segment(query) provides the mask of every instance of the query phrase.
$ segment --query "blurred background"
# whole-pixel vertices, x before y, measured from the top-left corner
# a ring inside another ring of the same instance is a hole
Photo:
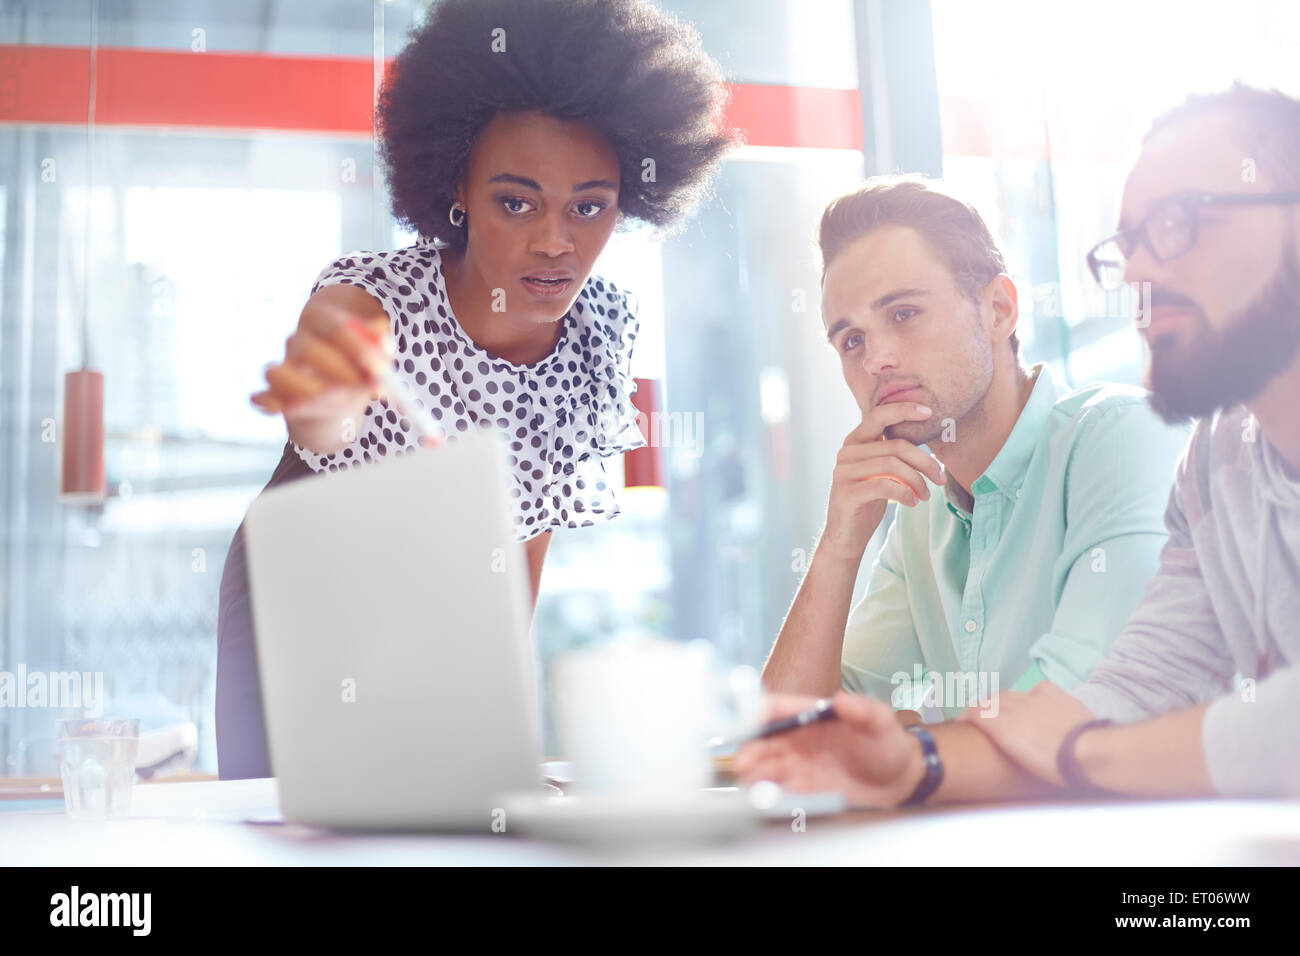
[[[428,7],[419,0],[0,0],[0,673],[103,672],[105,710],[142,717],[142,730],[191,724],[198,735],[193,770],[216,772],[213,712],[218,585],[231,535],[281,455],[285,425],[249,406],[266,363],[278,360],[318,271],[344,251],[399,248],[415,240],[392,222],[368,118],[378,76]],[[1072,381],[1137,381],[1143,360],[1129,302],[1096,292],[1084,268],[1084,251],[1114,228],[1125,168],[1152,116],[1191,93],[1242,81],[1300,93],[1300,6],[1285,0],[1036,3],[1008,0],[659,0],[659,5],[695,25],[732,85],[731,117],[750,143],[725,163],[713,198],[682,232],[666,239],[647,231],[617,233],[596,271],[635,293],[642,325],[633,371],[657,390],[665,428],[659,482],[622,492],[623,517],[598,528],[554,534],[533,631],[544,666],[565,649],[636,633],[710,640],[726,661],[761,665],[801,579],[822,521],[833,456],[857,417],[820,323],[814,230],[824,204],[877,172],[937,175],[978,208],[1002,245],[1022,297],[1022,355],[1052,364]],[[66,375],[85,366],[102,374],[105,496],[60,495]],[[53,720],[80,712],[0,700],[0,776],[54,775]],[[606,464],[620,485],[622,462]]]

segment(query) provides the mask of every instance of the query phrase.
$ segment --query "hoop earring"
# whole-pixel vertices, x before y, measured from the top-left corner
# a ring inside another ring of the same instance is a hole
[[[458,228],[464,225],[466,218],[466,211],[464,206],[458,201],[453,203],[449,210],[448,217],[450,222],[453,226]],[[457,211],[459,211],[459,220],[457,217]]]

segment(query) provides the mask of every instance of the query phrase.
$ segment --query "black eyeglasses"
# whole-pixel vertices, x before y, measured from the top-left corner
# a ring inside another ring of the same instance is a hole
[[[1198,212],[1206,205],[1271,205],[1300,203],[1300,192],[1253,193],[1232,194],[1195,193],[1173,196],[1159,203],[1135,226],[1121,231],[1097,244],[1087,255],[1087,264],[1094,278],[1103,289],[1116,290],[1123,286],[1127,262],[1139,242],[1160,262],[1169,261],[1188,252],[1196,243],[1198,236]]]

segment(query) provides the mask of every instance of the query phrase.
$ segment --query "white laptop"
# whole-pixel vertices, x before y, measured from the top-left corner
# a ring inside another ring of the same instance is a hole
[[[539,788],[540,745],[535,662],[529,639],[528,584],[524,554],[512,531],[505,444],[495,432],[477,431],[442,445],[270,489],[256,500],[244,521],[251,599],[271,762],[286,819],[333,827],[371,829],[449,829],[490,831],[505,793]]]

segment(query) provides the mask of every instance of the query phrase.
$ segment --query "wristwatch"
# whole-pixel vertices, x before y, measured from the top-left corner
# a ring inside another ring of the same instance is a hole
[[[925,774],[913,793],[898,806],[905,807],[919,805],[931,796],[940,785],[944,775],[943,765],[939,758],[935,741],[923,724],[914,724],[903,728],[908,732],[914,734],[920,741],[925,769]]]
[[[1057,769],[1067,789],[1076,793],[1109,794],[1106,790],[1096,786],[1089,781],[1078,763],[1075,753],[1077,739],[1086,731],[1104,726],[1111,725],[1113,721],[1106,719],[1098,719],[1078,724],[1068,732],[1058,749],[1057,756]]]

